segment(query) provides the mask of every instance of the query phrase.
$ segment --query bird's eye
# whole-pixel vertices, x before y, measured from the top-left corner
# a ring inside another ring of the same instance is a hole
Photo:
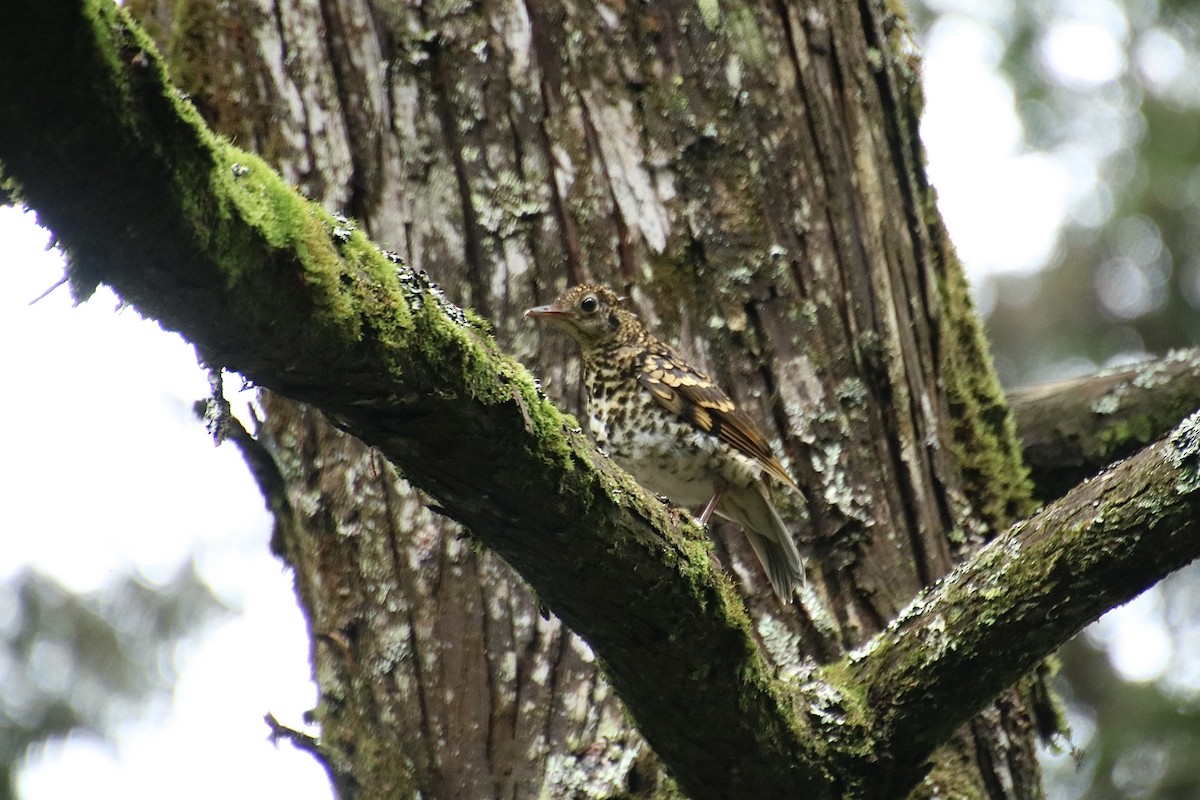
[[[589,295],[580,302],[580,310],[586,314],[591,314],[596,312],[599,306],[599,302],[595,296],[591,296]]]

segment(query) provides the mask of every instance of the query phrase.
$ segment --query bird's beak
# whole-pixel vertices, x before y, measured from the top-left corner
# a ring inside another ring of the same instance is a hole
[[[524,313],[525,318],[533,318],[537,319],[541,318],[552,319],[564,316],[566,312],[554,305],[545,305],[527,309]]]

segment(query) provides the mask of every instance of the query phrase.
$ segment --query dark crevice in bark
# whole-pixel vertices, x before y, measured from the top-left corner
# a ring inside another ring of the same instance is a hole
[[[925,208],[923,186],[913,187],[914,175],[919,172],[914,166],[921,163],[919,151],[914,154],[913,128],[904,128],[911,118],[907,104],[897,102],[900,92],[893,79],[894,72],[882,65],[872,70],[883,112],[878,119],[888,143],[888,154],[892,163],[894,174],[899,178],[895,183],[903,199],[901,204],[907,225],[914,264],[930,263],[932,256],[926,234],[925,221],[920,212]],[[870,0],[858,0],[859,19],[867,47],[879,53],[881,59],[891,60],[897,58],[879,27],[878,20]],[[930,293],[930,270],[915,270],[921,304],[927,317],[936,323],[936,315],[924,306],[926,301],[938,295]],[[941,355],[937,344],[938,324],[919,326],[919,330],[927,330],[931,333],[932,364],[941,364]]]
[[[371,141],[375,138],[357,124],[354,106],[362,102],[364,92],[358,91],[361,87],[352,86],[352,63],[348,57],[342,20],[334,16],[339,7],[324,0],[320,0],[317,5],[321,18],[322,43],[330,55],[328,60],[337,94],[338,114],[347,128],[351,171],[348,183],[350,194],[341,213],[359,220],[370,229],[370,219],[366,181],[366,169],[358,144]]]
[[[998,800],[1009,797],[1002,784],[997,774],[996,753],[995,742],[988,725],[984,722],[983,714],[973,719],[969,726],[970,735],[974,745],[974,755],[979,766],[979,772],[983,780],[984,788],[988,797]]]
[[[436,787],[445,787],[445,781],[440,771],[436,748],[438,739],[431,727],[431,710],[429,706],[429,693],[422,663],[423,652],[416,635],[417,621],[411,609],[406,607],[406,624],[408,632],[409,656],[412,661],[412,668],[420,717],[418,743],[424,756],[426,779]]]
[[[464,271],[471,291],[470,303],[485,319],[492,316],[492,304],[488,278],[488,264],[483,245],[483,232],[472,196],[470,177],[462,151],[463,145],[451,96],[454,86],[451,71],[445,60],[445,42],[439,37],[428,44],[431,81],[431,89],[435,98],[434,104],[445,143],[444,150],[451,160],[455,176],[462,221]],[[429,27],[423,7],[421,13],[422,21]]]
[[[464,589],[473,596],[479,607],[478,622],[480,626],[480,638],[483,643],[484,678],[484,689],[487,694],[486,708],[490,711],[486,715],[484,739],[485,765],[492,780],[492,795],[500,797],[500,787],[497,766],[500,744],[497,740],[501,689],[497,685],[496,660],[504,650],[494,639],[490,615],[487,608],[486,581],[481,579],[484,567],[481,557],[469,560],[475,580],[464,580]]]
[[[751,299],[742,305],[759,350],[757,364],[767,394],[766,401],[774,427],[780,438],[781,443],[787,445],[796,441],[791,428],[791,423],[782,399],[773,366],[777,359],[771,344],[771,339],[766,330],[758,306],[758,300]],[[789,459],[795,462],[796,454],[788,453]]]
[[[814,149],[817,163],[826,169],[832,167],[831,158],[826,148],[826,138],[822,136],[816,119],[822,99],[818,90],[815,94],[809,84],[809,79],[799,51],[801,45],[796,40],[792,15],[785,0],[776,0],[775,10],[780,22],[794,86],[799,95],[798,99],[806,125],[808,138]],[[835,252],[837,263],[843,263],[844,257],[842,253],[837,252],[841,244],[834,233],[837,229],[836,220],[831,218],[832,210],[825,208],[826,225],[831,234],[829,243]],[[843,294],[835,298],[851,341],[855,333],[849,311],[844,302],[851,294],[843,285]],[[798,276],[795,283],[802,288],[804,283]],[[828,179],[824,174],[821,179],[826,184]]]
[[[903,534],[907,539],[912,550],[912,565],[916,572],[917,578],[922,586],[927,586],[933,583],[945,570],[936,569],[931,563],[931,556],[926,545],[925,535],[940,535],[922,530],[917,510],[920,498],[908,466],[904,460],[898,436],[887,436],[886,441],[886,450],[890,465],[889,472],[895,481],[898,504],[904,527]]]
[[[550,135],[547,127],[554,113],[563,111],[562,95],[549,77],[558,74],[557,51],[550,41],[544,22],[539,16],[537,3],[526,0],[524,7],[530,22],[533,61],[539,76],[538,86],[542,104],[542,113],[538,120],[539,143],[547,166],[547,179],[551,197],[551,209],[558,224],[559,236],[566,258],[566,269],[569,286],[585,282],[582,253],[576,221],[560,190],[557,177],[560,166],[553,149]]]
[[[547,694],[549,700],[546,704],[544,720],[542,727],[547,742],[553,741],[555,734],[555,717],[559,710],[557,706],[561,700],[558,695],[561,672],[565,669],[564,664],[570,648],[569,638],[573,635],[564,627],[560,627],[553,635],[555,640],[547,649],[549,654],[548,661],[549,669],[547,679],[548,683]]]

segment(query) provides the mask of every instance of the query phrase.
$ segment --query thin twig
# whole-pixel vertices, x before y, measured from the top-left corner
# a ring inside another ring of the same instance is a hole
[[[298,749],[311,754],[320,761],[324,762],[324,757],[317,739],[310,735],[286,726],[279,722],[272,713],[268,713],[264,716],[264,720],[271,730],[269,738],[273,744],[277,744],[279,740],[286,740],[290,742]]]
[[[68,282],[68,277],[65,273],[59,280],[29,302],[28,305],[30,306],[34,305],[48,296],[57,289]]]

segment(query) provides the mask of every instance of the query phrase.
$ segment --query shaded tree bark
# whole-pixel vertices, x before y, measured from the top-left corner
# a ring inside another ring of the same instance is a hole
[[[606,681],[588,646],[553,617],[501,559],[475,546],[455,522],[428,510],[429,501],[398,476],[384,456],[330,426],[323,416],[276,394],[268,394],[263,432],[282,481],[261,483],[277,511],[276,552],[296,570],[297,590],[313,631],[314,672],[321,686],[322,746],[341,794],[356,795],[363,762],[392,782],[387,791],[426,792],[436,797],[617,796],[629,791],[652,797],[667,780]],[[269,159],[288,180],[332,210],[352,215],[361,227],[449,285],[479,288],[481,264],[464,261],[455,249],[477,239],[478,215],[459,206],[460,157],[436,149],[446,108],[432,53],[437,38],[407,43],[419,49],[406,55],[396,52],[395,32],[421,12],[365,3],[145,3],[132,4],[135,14],[147,23],[197,107],[218,131]],[[474,295],[478,310],[504,308],[508,327],[522,306],[505,301],[506,288],[494,299],[485,290]],[[367,737],[383,718],[398,724],[398,730]],[[363,662],[371,664],[374,681],[355,676]],[[502,223],[536,231],[517,214]],[[406,58],[424,85],[397,66]],[[380,532],[363,548],[359,530]],[[383,601],[387,613],[367,613]],[[406,103],[424,107],[412,117]]]
[[[982,574],[1019,530],[976,557],[926,605],[909,600],[1031,506],[1016,437],[921,170],[902,21],[871,5],[749,8],[402,7],[358,3],[181,5],[168,49],[183,75],[207,63],[245,64],[246,85],[190,86],[198,106],[237,140],[256,145],[311,194],[348,210],[411,265],[379,256],[351,223],[298,204],[255,159],[196,133],[185,109],[161,89],[146,43],[102,6],[99,26],[73,16],[71,3],[19,4],[16,28],[42,31],[69,58],[58,67],[21,40],[3,44],[30,57],[0,81],[0,96],[24,124],[0,135],[0,161],[68,247],[77,291],[103,280],[169,327],[185,330],[207,359],[308,404],[373,446],[533,585],[537,596],[430,516],[383,459],[327,428],[311,410],[272,397],[262,440],[279,527],[276,546],[297,572],[298,594],[312,624],[322,750],[344,796],[584,793],[600,796],[671,791],[606,689],[587,647],[535,613],[540,600],[592,643],[640,730],[694,796],[896,796],[900,793],[1036,797],[1030,713],[1013,689],[964,726],[971,713],[1078,626],[1094,606],[1054,620],[1051,631],[966,625],[973,655],[998,654],[1014,634],[1029,637],[991,672],[937,672],[956,647],[919,648],[929,668],[886,660],[916,644],[911,627],[962,618]],[[555,414],[521,370],[497,354],[477,318],[462,314],[411,267],[422,268],[493,320],[496,335],[521,355],[535,356],[553,394],[575,401],[564,341],[535,342],[514,314],[573,278],[596,277],[631,288],[636,303],[771,425],[810,499],[792,512],[817,565],[802,606],[780,609],[736,536],[716,548],[746,594],[749,618],[726,575],[713,572],[700,533],[643,494]],[[1144,582],[1192,556],[1185,543],[1194,482],[1137,530],[1175,542],[1169,561],[1115,548],[1103,565],[1084,558],[1063,570],[1077,580],[1131,561]],[[930,736],[896,740],[922,723],[920,707],[875,705],[895,675],[947,698]],[[1145,491],[1175,492],[1175,474],[1194,470],[1193,447],[1168,444],[1170,469]],[[1046,587],[1044,577],[1011,570],[993,601]],[[104,169],[78,170],[81,137],[109,148]],[[1133,583],[1094,593],[1096,607],[1128,597]],[[114,184],[124,189],[107,207],[93,202]],[[970,682],[958,703],[946,676]],[[43,91],[64,101],[45,110]]]
[[[333,427],[311,407],[268,393],[262,401],[267,413],[253,449],[263,448],[282,481],[260,480],[264,488],[273,486],[277,553],[295,569],[298,596],[308,614],[322,696],[318,719],[322,722],[321,752],[343,796],[425,793],[437,797],[570,797],[585,789],[596,796],[619,795],[635,786],[639,794],[652,794],[663,780],[648,749],[627,719],[587,645],[538,607],[538,600],[503,561],[475,546],[455,525],[427,509],[427,500],[405,483],[385,456]],[[374,773],[391,776],[391,783],[362,782],[358,776],[368,759]],[[386,736],[364,736],[363,731],[376,732],[386,719]]]

